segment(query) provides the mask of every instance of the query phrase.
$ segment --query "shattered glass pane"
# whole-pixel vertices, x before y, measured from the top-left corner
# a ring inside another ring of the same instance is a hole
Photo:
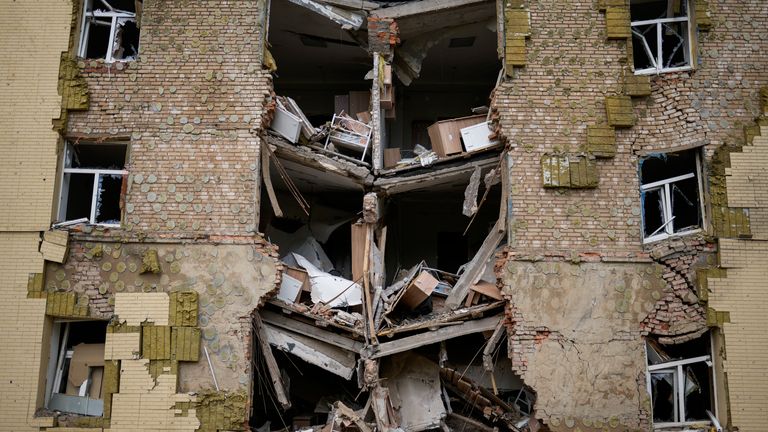
[[[687,174],[697,172],[696,163],[696,154],[697,150],[688,150],[688,151],[654,154],[648,156],[641,161],[641,183],[646,184]]]
[[[643,192],[642,196],[643,206],[644,237],[647,237],[653,234],[661,227],[664,222],[662,204],[662,188],[658,188]]]
[[[71,146],[72,160],[68,167],[77,168],[110,169],[120,170],[125,167],[127,146],[123,144],[85,144],[82,143]]]
[[[120,224],[120,199],[123,179],[123,175],[105,175],[103,174],[98,176],[99,180],[95,218],[95,223]]]
[[[687,22],[662,23],[662,68],[668,68],[683,67],[689,65],[688,30]]]
[[[676,421],[677,413],[676,400],[676,381],[674,371],[668,371],[653,372],[651,375],[652,401],[653,407],[653,422],[672,422]]]
[[[658,50],[657,45],[656,24],[649,24],[651,25],[632,26],[633,44],[633,49],[634,65],[637,70],[647,69],[656,67],[656,61]]]
[[[112,53],[113,59],[120,60],[130,60],[135,59],[138,53],[139,37],[139,30],[134,20],[123,19],[118,21]]]
[[[631,0],[630,5],[631,21],[641,21],[668,18],[675,18],[687,16],[688,5],[686,0]]]
[[[678,233],[699,228],[702,224],[699,199],[698,186],[698,180],[695,177],[671,184],[671,198],[672,214],[676,217],[672,223],[674,227],[674,232]]]

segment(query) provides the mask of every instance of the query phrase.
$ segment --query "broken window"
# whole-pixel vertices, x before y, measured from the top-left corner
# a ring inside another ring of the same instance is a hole
[[[659,428],[688,425],[696,423],[709,422],[721,431],[716,415],[715,387],[710,338],[708,334],[701,338],[678,345],[663,346],[651,338],[647,342],[647,355],[648,365],[647,386],[651,397],[654,427]]]
[[[630,5],[632,38],[635,73],[640,74],[670,72],[690,69],[691,65],[691,54],[689,8],[687,0],[632,0]]]
[[[119,226],[121,218],[121,206],[123,182],[127,173],[125,168],[127,153],[127,145],[114,143],[84,143],[68,144],[65,149],[58,219],[64,221],[86,219],[88,223],[112,226]]]
[[[139,22],[136,17],[140,17],[142,6],[142,0],[85,0],[81,31],[81,36],[78,55],[83,58],[96,59],[105,59],[106,62],[135,60],[138,54],[139,42]]]
[[[700,175],[700,150],[692,150],[649,155],[640,161],[643,230],[644,242],[650,242],[676,235],[698,231],[703,226]]]
[[[101,416],[103,412],[102,380],[104,375],[104,347],[107,321],[72,321],[72,322],[54,322],[52,336],[46,388],[46,408],[53,410],[91,416]]]

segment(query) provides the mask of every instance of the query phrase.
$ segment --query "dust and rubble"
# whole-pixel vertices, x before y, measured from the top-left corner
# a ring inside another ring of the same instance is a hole
[[[279,291],[254,317],[254,401],[251,426],[258,430],[342,430],[417,431],[433,429],[508,430],[538,430],[532,411],[535,394],[511,371],[501,341],[505,338],[504,301],[494,269],[495,257],[506,236],[507,181],[500,177],[504,144],[492,130],[489,97],[503,76],[495,48],[495,4],[485,1],[465,1],[449,7],[439,2],[387,3],[295,0],[273,2],[270,11],[270,58],[276,92],[266,113],[264,188],[270,204],[262,204],[260,229],[279,249],[284,269]],[[299,34],[291,29],[297,20],[307,23],[307,31]]]

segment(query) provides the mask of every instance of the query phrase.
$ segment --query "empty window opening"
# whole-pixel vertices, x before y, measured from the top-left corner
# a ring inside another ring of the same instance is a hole
[[[127,154],[127,145],[111,143],[99,144],[84,143],[72,144],[68,143],[65,147],[58,220],[63,221],[86,219],[88,223],[112,226],[119,226],[121,218],[122,188],[127,174],[125,169]]]
[[[107,321],[73,321],[71,322],[56,322],[53,327],[46,390],[46,407],[51,410],[91,416],[101,416],[103,412],[102,382],[104,371],[104,346]]]
[[[652,339],[648,340],[647,347],[648,369],[647,384],[652,400],[653,422],[656,429],[695,423],[710,422],[719,427],[715,414],[715,385],[710,338],[708,334],[700,338],[683,344],[668,346],[664,346]]]
[[[700,174],[700,150],[689,150],[688,151],[649,155],[640,161],[642,211],[644,242],[650,242],[666,238],[670,236],[698,231],[703,225]]]
[[[135,60],[138,54],[139,44],[139,28],[137,17],[141,15],[142,0],[85,0],[84,5],[79,52],[80,57],[92,59],[103,59],[107,62]]]
[[[634,64],[636,74],[642,74],[668,72],[686,70],[691,67],[691,54],[689,8],[687,0],[632,0],[630,6]]]

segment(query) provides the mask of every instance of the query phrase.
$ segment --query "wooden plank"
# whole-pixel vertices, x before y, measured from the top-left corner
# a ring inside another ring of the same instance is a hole
[[[261,169],[265,187],[275,216],[279,218],[283,217],[283,213],[279,205],[271,179],[270,166],[270,154],[265,146],[270,145],[262,139],[261,147],[262,145]],[[261,228],[265,230],[265,227]]]
[[[265,359],[265,362],[272,381],[276,396],[283,409],[287,409],[291,407],[291,403],[288,398],[284,383],[283,383],[280,371],[269,344],[269,339],[259,312],[254,314],[253,322],[260,349]]]
[[[494,157],[478,161],[472,164],[463,164],[456,166],[442,169],[427,173],[408,176],[401,176],[382,178],[377,179],[374,183],[375,187],[379,188],[389,194],[394,194],[432,187],[441,183],[453,183],[463,181],[469,178],[476,166],[484,170],[495,167],[498,163],[498,157]]]
[[[438,11],[456,8],[474,4],[485,3],[489,2],[486,0],[424,0],[416,2],[410,2],[395,6],[377,10],[370,14],[380,18],[399,18],[411,15],[416,15],[426,13],[433,13]]]
[[[361,223],[351,224],[351,254],[352,280],[358,281],[364,276],[364,252],[366,248],[366,240],[367,226]]]
[[[283,328],[327,343],[352,352],[360,352],[364,346],[362,343],[340,335],[294,319],[292,319],[277,313],[261,309],[260,314],[263,321],[273,326]]]
[[[389,342],[381,343],[376,351],[371,354],[369,358],[374,359],[383,357],[450,339],[466,335],[495,329],[501,318],[497,316],[477,320],[464,322],[464,323],[412,336]]]
[[[452,309],[458,308],[468,293],[472,285],[477,282],[479,278],[482,274],[486,264],[493,255],[504,235],[505,231],[505,220],[499,219],[494,226],[484,241],[481,247],[470,262],[465,268],[464,272],[454,286],[446,300],[446,306]]]
[[[479,305],[460,309],[455,311],[440,318],[431,320],[402,325],[384,330],[378,333],[378,337],[389,336],[401,333],[446,325],[455,325],[456,322],[472,316],[476,316],[485,312],[502,306],[506,302],[502,301],[492,303]]]
[[[336,6],[351,9],[371,11],[379,8],[379,4],[372,2],[364,0],[320,0],[324,3]]]
[[[483,351],[483,365],[485,370],[491,372],[494,370],[493,358],[493,354],[502,337],[506,335],[506,329],[503,318],[498,324],[490,338],[487,340],[486,345]],[[505,353],[504,357],[506,357]]]
[[[283,330],[265,323],[263,327],[267,336],[269,343],[280,350],[294,355],[309,363],[313,364],[325,370],[348,380],[352,377],[357,364],[356,357],[353,353],[303,335]]]
[[[477,283],[471,286],[470,289],[475,292],[486,296],[491,298],[495,300],[502,300],[502,296],[501,292],[494,283],[487,282],[482,280]]]

